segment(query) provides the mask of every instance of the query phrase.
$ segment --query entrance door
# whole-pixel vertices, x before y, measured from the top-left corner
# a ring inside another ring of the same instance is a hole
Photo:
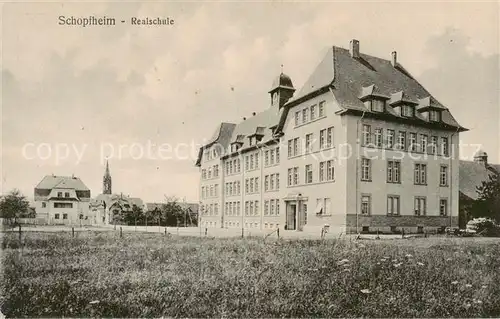
[[[287,216],[286,222],[287,220],[287,230],[295,230],[296,228],[296,217],[297,205],[294,203],[288,202],[287,205],[287,210],[286,214]]]

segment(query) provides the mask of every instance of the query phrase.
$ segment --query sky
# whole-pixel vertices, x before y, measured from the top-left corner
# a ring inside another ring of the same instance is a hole
[[[220,121],[238,123],[242,118],[269,108],[268,90],[281,69],[292,78],[295,87],[299,89],[324,55],[328,46],[348,47],[351,39],[359,39],[361,52],[389,59],[392,51],[398,51],[398,61],[441,102],[448,107],[459,123],[471,131],[461,134],[462,144],[479,144],[489,155],[489,162],[500,163],[499,3],[476,3],[456,2],[249,2],[245,3],[225,2],[78,2],[58,2],[4,3],[1,8],[2,17],[1,34],[2,51],[1,192],[5,193],[16,187],[29,197],[33,197],[33,188],[47,174],[79,176],[95,196],[101,192],[105,161],[108,157],[113,181],[113,192],[139,197],[148,202],[164,200],[165,195],[197,202],[199,173],[194,164],[198,146],[211,137]],[[60,15],[80,17],[113,17],[127,22],[113,26],[76,27],[58,25]],[[174,18],[174,26],[134,26],[129,23],[131,17]],[[461,154],[463,159],[471,159],[476,147],[464,147]]]

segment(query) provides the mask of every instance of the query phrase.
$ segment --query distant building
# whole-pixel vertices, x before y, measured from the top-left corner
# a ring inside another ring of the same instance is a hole
[[[480,149],[474,156],[474,161],[460,161],[459,178],[460,203],[459,207],[459,226],[463,228],[469,220],[470,206],[473,201],[478,199],[477,187],[481,186],[482,182],[486,182],[492,174],[500,174],[500,164],[492,164],[488,163],[488,154]]]
[[[88,216],[91,193],[88,187],[84,184],[80,178],[73,176],[63,176],[47,175],[42,180],[34,189],[34,196],[36,217],[44,220],[49,224],[74,224],[78,223],[80,219],[84,219]]]
[[[200,171],[201,227],[267,229],[279,228],[288,231],[309,231],[318,233],[326,226],[335,232],[406,231],[418,232],[439,230],[458,224],[459,170],[459,133],[467,130],[456,121],[451,112],[426,90],[397,60],[396,51],[387,60],[361,53],[359,41],[352,39],[349,49],[332,46],[300,90],[295,90],[290,77],[282,73],[276,78],[269,92],[269,105],[265,111],[253,114],[239,123],[219,123],[211,140],[200,149],[196,164]]]
[[[111,176],[108,162],[106,162],[105,172],[103,178],[103,193],[96,196],[96,198],[92,199],[90,205],[90,210],[93,220],[92,222],[96,224],[113,224],[116,220],[117,216],[125,212],[131,211],[134,205],[144,210],[145,208],[144,202],[139,198],[131,197],[127,195],[119,194],[113,194],[112,191]]]

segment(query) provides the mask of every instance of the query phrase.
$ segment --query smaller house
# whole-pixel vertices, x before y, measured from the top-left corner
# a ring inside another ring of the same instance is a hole
[[[34,198],[36,218],[42,219],[48,224],[76,224],[88,215],[91,193],[89,189],[80,178],[73,176],[65,176],[47,175],[42,179],[34,189]]]
[[[470,207],[473,201],[478,199],[477,187],[481,186],[482,182],[488,180],[490,175],[495,174],[500,174],[500,164],[492,164],[488,163],[488,154],[480,149],[474,156],[474,161],[460,161],[459,172],[459,227],[464,228],[469,219]]]
[[[136,206],[144,210],[145,208],[144,202],[139,198],[132,197],[121,194],[100,194],[94,199],[92,199],[90,206],[90,210],[92,214],[92,223],[97,224],[113,224],[116,219],[116,216],[123,212],[127,212],[132,210],[133,206]]]

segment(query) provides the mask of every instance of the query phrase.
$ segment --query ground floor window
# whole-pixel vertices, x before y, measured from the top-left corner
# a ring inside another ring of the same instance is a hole
[[[60,215],[59,213],[56,213],[54,217],[55,219],[59,219]]]
[[[371,196],[369,195],[362,195],[361,198],[361,214],[364,215],[370,215],[371,213]]]
[[[68,219],[68,214],[64,213],[63,215],[63,219]]]

